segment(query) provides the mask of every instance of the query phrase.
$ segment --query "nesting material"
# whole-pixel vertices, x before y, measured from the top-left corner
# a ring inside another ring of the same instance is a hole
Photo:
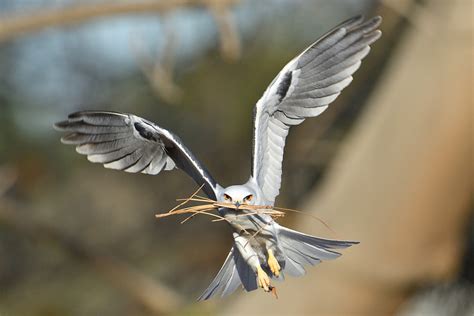
[[[155,215],[156,218],[162,218],[174,215],[187,214],[191,214],[180,222],[182,224],[197,215],[205,215],[214,217],[213,222],[224,221],[230,222],[229,220],[218,214],[211,212],[216,211],[220,208],[226,208],[245,211],[251,211],[249,212],[244,212],[236,216],[250,216],[258,214],[265,214],[270,215],[274,220],[285,216],[287,212],[294,212],[309,216],[323,224],[323,225],[334,233],[334,231],[321,219],[313,215],[297,210],[266,205],[248,205],[244,204],[237,206],[232,203],[221,202],[200,196],[198,194],[202,187],[202,186],[189,197],[175,200],[181,202],[166,213],[160,213]],[[194,203],[194,205],[186,206],[190,203]]]
[[[200,214],[214,217],[213,222],[218,221],[228,221],[227,219],[217,214],[211,212],[221,208],[228,208],[230,209],[250,211],[251,212],[244,212],[236,216],[250,216],[258,214],[266,214],[275,219],[285,216],[285,212],[272,206],[252,205],[247,205],[243,204],[237,207],[236,204],[217,201],[197,195],[201,188],[197,189],[191,196],[185,199],[177,199],[177,202],[182,202],[166,213],[155,214],[155,218],[164,218],[172,215],[191,214],[180,223],[183,223],[195,216]],[[194,201],[195,205],[185,206]]]

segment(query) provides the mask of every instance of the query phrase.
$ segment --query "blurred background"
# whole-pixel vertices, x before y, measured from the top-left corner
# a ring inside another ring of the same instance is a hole
[[[0,0],[0,315],[265,315],[474,315],[474,246],[472,130],[473,18],[472,0],[417,0],[138,0],[134,1],[64,0]],[[155,219],[154,214],[170,210],[176,199],[192,194],[196,185],[179,170],[163,173],[155,177],[108,170],[87,160],[59,142],[60,135],[51,126],[71,112],[87,109],[120,111],[137,114],[177,133],[223,186],[246,181],[249,176],[253,106],[281,67],[316,39],[341,21],[358,14],[383,16],[382,35],[347,89],[324,114],[292,129],[287,141],[279,206],[299,209],[324,219],[333,231],[304,215],[290,214],[281,221],[284,225],[323,237],[359,240],[361,244],[346,251],[340,259],[309,269],[305,278],[289,278],[278,286],[279,301],[260,291],[245,293],[240,290],[228,298],[194,303],[220,268],[231,246],[230,229],[224,224],[197,217],[181,226],[179,218]]]

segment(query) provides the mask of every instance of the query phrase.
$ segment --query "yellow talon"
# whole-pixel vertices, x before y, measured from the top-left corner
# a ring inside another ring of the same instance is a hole
[[[277,277],[279,277],[280,272],[281,268],[271,249],[269,249],[268,252],[268,260],[267,262],[269,267],[273,274]]]
[[[265,290],[265,292],[269,292],[270,290],[270,280],[268,276],[264,270],[259,266],[257,268],[257,285]]]

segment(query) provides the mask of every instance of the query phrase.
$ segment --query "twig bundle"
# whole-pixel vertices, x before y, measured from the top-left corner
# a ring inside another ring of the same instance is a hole
[[[203,188],[201,187],[189,197],[185,199],[177,199],[177,202],[182,202],[166,213],[156,214],[155,217],[160,218],[167,217],[172,215],[187,214],[192,214],[185,219],[180,223],[184,223],[196,215],[201,214],[210,216],[215,218],[212,222],[221,221],[227,221],[229,220],[217,214],[211,213],[211,212],[220,208],[228,208],[230,209],[250,211],[251,212],[243,212],[236,216],[249,216],[259,214],[266,214],[272,216],[273,218],[277,218],[285,216],[285,212],[276,209],[272,206],[250,205],[243,204],[237,207],[235,204],[231,203],[222,202],[199,196],[197,193]],[[200,204],[184,207],[184,206],[192,201]]]
[[[201,214],[214,217],[213,222],[224,221],[231,223],[228,219],[218,214],[210,213],[220,208],[226,208],[238,210],[249,211],[251,212],[243,212],[236,216],[250,216],[258,214],[266,214],[275,219],[286,216],[286,212],[294,212],[312,217],[321,223],[334,233],[334,231],[321,219],[313,215],[293,209],[277,207],[268,205],[252,205],[242,204],[237,207],[235,204],[231,203],[222,202],[203,197],[198,195],[203,186],[200,186],[190,197],[183,199],[176,199],[180,203],[166,213],[155,214],[155,218],[164,218],[172,215],[187,214],[192,214],[180,222],[182,224],[197,215]],[[185,207],[189,202],[195,202],[200,204]]]

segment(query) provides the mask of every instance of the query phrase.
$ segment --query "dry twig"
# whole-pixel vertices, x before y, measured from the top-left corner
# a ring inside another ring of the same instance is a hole
[[[109,16],[113,16],[129,14],[144,14],[159,13],[163,14],[176,9],[190,7],[204,8],[208,7],[210,3],[216,1],[206,0],[176,0],[156,1],[149,0],[145,1],[113,1],[101,2],[90,4],[83,4],[57,9],[47,9],[39,10],[33,13],[7,16],[5,15],[0,15],[0,42],[16,38],[21,35],[42,30],[49,27],[54,27],[63,26],[81,23],[90,20]],[[239,0],[218,0],[223,4],[229,6],[234,4]]]
[[[233,19],[231,13],[229,9],[229,5],[220,1],[213,0],[209,6],[209,10],[213,15],[216,22],[219,33],[220,47],[220,51],[223,59],[230,62],[233,62],[240,58],[241,52],[241,45],[239,36]]]
[[[206,212],[209,211],[217,210],[220,208],[226,208],[245,211],[252,211],[250,212],[244,212],[240,214],[236,216],[249,216],[259,214],[266,214],[276,218],[282,217],[286,214],[282,211],[280,211],[271,206],[253,205],[241,205],[238,207],[232,203],[221,202],[209,199],[198,198],[192,197],[185,199],[177,199],[177,201],[183,201],[181,204],[166,213],[156,214],[155,217],[160,218],[167,217],[173,215],[184,214],[188,214],[190,213],[194,215],[201,214],[210,215],[216,217],[220,220],[228,220],[221,216]],[[182,208],[178,208],[190,202],[197,202],[205,204],[200,204]]]
[[[38,31],[46,28],[78,24],[93,19],[117,15],[132,14],[147,14],[158,13],[163,14],[175,9],[187,7],[205,8],[211,12],[216,22],[219,33],[220,49],[222,57],[228,61],[234,61],[240,57],[240,39],[228,7],[235,4],[239,0],[179,0],[153,1],[149,0],[137,2],[108,2],[71,6],[59,9],[46,9],[27,14],[0,15],[0,42],[9,40],[25,34]],[[139,66],[147,78],[156,94],[168,103],[178,103],[183,92],[174,81],[174,36],[169,30],[166,35],[167,43],[163,55],[156,58],[151,57],[144,45],[135,40],[134,47],[138,57]]]
[[[235,215],[238,217],[243,216],[251,216],[261,214],[269,215],[275,219],[286,216],[286,212],[294,212],[300,214],[309,216],[323,224],[328,229],[332,232],[335,233],[330,227],[330,226],[317,216],[307,213],[298,210],[267,205],[251,205],[243,204],[237,207],[234,203],[221,202],[200,196],[196,194],[202,189],[202,186],[187,198],[180,198],[176,200],[179,204],[167,212],[154,215],[157,218],[162,218],[174,215],[192,214],[180,222],[183,224],[195,216],[200,214],[210,216],[216,218],[211,222],[226,221],[231,224],[232,221],[218,214],[210,213],[221,208],[226,208],[243,211],[241,212],[243,213]],[[185,207],[184,206],[192,201],[199,204]],[[265,227],[261,227],[258,231],[251,235],[254,237]]]
[[[174,82],[174,66],[175,38],[174,34],[169,27],[167,28],[166,35],[166,43],[163,52],[158,55],[154,58],[147,47],[139,37],[132,38],[131,47],[135,53],[138,65],[143,73],[149,81],[150,85],[157,96],[169,103],[177,103],[183,94],[179,86]]]

